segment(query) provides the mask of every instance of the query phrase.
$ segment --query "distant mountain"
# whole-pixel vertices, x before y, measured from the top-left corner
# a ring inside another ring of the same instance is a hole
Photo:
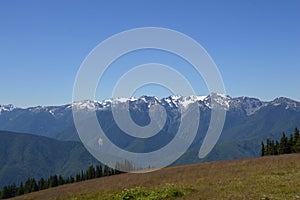
[[[60,140],[66,140],[79,141],[78,135],[74,126],[72,111],[72,106],[88,111],[96,111],[101,126],[109,138],[117,145],[125,149],[136,152],[145,152],[152,151],[161,147],[170,142],[176,133],[180,123],[180,116],[179,107],[187,107],[192,104],[197,103],[200,109],[200,122],[197,135],[193,143],[187,153],[175,163],[180,164],[201,161],[196,157],[209,125],[212,106],[212,100],[218,103],[222,109],[227,111],[226,119],[223,131],[220,139],[216,146],[205,160],[234,159],[232,158],[250,157],[259,156],[260,142],[268,138],[278,139],[284,130],[287,134],[291,133],[296,126],[300,127],[300,103],[290,99],[281,97],[269,102],[265,102],[255,98],[243,97],[233,98],[227,95],[219,94],[212,94],[208,96],[171,96],[160,99],[156,97],[144,96],[137,98],[121,98],[105,100],[100,102],[87,100],[61,106],[41,106],[28,108],[24,109],[15,107],[11,105],[0,107],[0,129],[4,130],[22,132],[28,132],[34,134],[41,135]],[[149,109],[153,106],[158,104],[164,107],[167,113],[167,118],[166,123],[160,133],[148,140],[132,138],[119,129],[113,118],[111,108],[116,105],[120,109],[124,109],[125,103],[129,103],[131,117],[138,125],[146,125],[150,122],[149,113]]]
[[[91,164],[99,164],[85,149],[81,143],[77,142],[72,142],[60,141],[44,137],[27,134],[10,132],[4,131],[0,131],[0,188],[4,185],[14,183],[19,184],[19,182],[33,177],[38,179],[42,177],[47,178],[51,175],[57,174],[65,176],[74,175],[82,170],[85,170]]]

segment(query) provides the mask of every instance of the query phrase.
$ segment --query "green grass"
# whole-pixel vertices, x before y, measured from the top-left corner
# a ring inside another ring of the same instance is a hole
[[[166,186],[162,187],[157,187],[151,190],[152,189],[148,189],[141,187],[137,187],[123,190],[122,192],[116,195],[114,199],[117,200],[162,200],[179,197],[182,197],[194,191],[195,190],[191,187],[180,187],[176,186],[173,184],[167,184]]]
[[[153,188],[152,189],[138,186],[133,188],[128,189],[124,189],[120,192],[115,194],[102,192],[99,192],[77,196],[71,196],[65,199],[68,200],[82,200],[99,199],[103,200],[107,199],[112,200],[163,200],[174,199],[188,195],[196,190],[191,186],[177,186],[174,184],[165,184],[165,185]]]
[[[129,173],[71,184],[22,196],[16,199],[31,199],[86,200],[149,200],[162,199],[204,200],[209,199],[260,200],[300,200],[300,154],[291,154],[289,155],[273,156],[251,159],[246,159],[205,163],[175,167],[170,167],[149,173],[139,174],[131,174]]]

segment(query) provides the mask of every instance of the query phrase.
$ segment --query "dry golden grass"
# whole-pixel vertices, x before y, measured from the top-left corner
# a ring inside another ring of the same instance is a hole
[[[195,190],[177,199],[274,199],[300,199],[300,154],[287,155],[249,159],[204,163],[175,167],[170,167],[149,173],[141,174],[124,174],[96,179],[62,186],[46,190],[33,193],[15,198],[16,199],[102,199],[112,199],[124,189],[140,186],[148,190],[163,187],[167,184],[173,184],[180,188],[191,187]]]

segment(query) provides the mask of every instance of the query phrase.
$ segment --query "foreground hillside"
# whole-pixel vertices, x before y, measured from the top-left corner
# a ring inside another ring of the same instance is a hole
[[[230,161],[223,161],[182,166],[178,167],[171,167],[149,173],[139,174],[124,174],[87,181],[63,186],[18,197],[14,199],[115,199],[118,195],[135,191],[147,191],[160,192],[159,188],[166,188],[170,183],[173,187],[173,194],[179,194],[175,191],[183,192],[177,199],[300,199],[300,154],[293,154],[289,155],[275,156],[251,159],[245,159]],[[126,189],[135,188],[135,190],[123,190]]]

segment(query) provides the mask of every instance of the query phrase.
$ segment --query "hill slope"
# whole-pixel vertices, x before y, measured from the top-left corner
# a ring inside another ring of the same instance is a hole
[[[5,184],[12,184],[13,182],[18,183],[28,178],[42,178],[40,177],[48,178],[50,175],[59,174],[68,176],[80,172],[81,169],[85,169],[92,163],[98,163],[85,149],[81,143],[77,142],[66,142],[28,134],[8,132],[6,131],[0,131],[0,184],[1,188]]]
[[[15,198],[16,199],[111,199],[118,193],[124,189],[140,186],[150,189],[170,183],[182,187],[189,187],[194,189],[191,193],[180,198],[183,199],[300,199],[300,154],[292,154],[273,157],[267,157],[251,159],[245,159],[229,161],[223,161],[166,168],[158,171],[142,174],[124,174],[87,181],[63,186],[33,193]]]

